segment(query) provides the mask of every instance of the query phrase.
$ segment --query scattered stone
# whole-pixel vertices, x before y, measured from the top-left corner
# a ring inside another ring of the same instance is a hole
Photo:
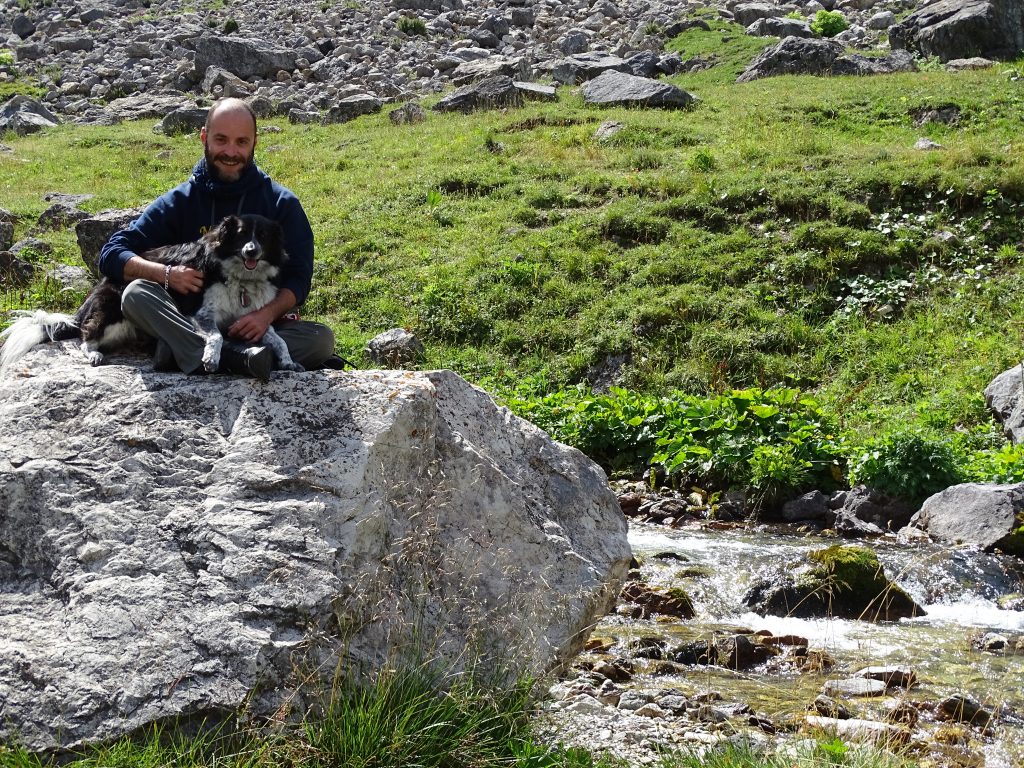
[[[863,697],[884,695],[887,687],[885,683],[879,680],[862,678],[858,677],[826,681],[824,685],[824,695],[832,697]]]
[[[585,83],[582,89],[585,103],[590,105],[671,108],[686,108],[694,102],[693,96],[671,84],[618,71],[608,71]]]
[[[946,718],[956,722],[967,723],[983,727],[989,724],[993,714],[970,696],[963,694],[954,694],[941,702],[939,706],[939,713]]]
[[[8,251],[14,241],[14,222],[0,219],[0,251]]]
[[[863,668],[855,673],[855,677],[881,681],[887,686],[908,689],[914,686],[917,680],[916,673],[909,667],[897,665],[889,665],[887,666],[875,666]]]
[[[635,603],[645,609],[646,614],[655,613],[687,619],[693,617],[695,613],[692,601],[684,591],[678,588],[665,592],[657,591],[638,582],[629,582],[623,588],[620,595],[620,599]]]
[[[291,71],[295,69],[298,55],[295,50],[277,46],[257,38],[205,34],[195,41],[195,71],[205,74],[209,67],[218,67],[244,80],[254,77],[273,78],[281,71]]]
[[[399,368],[422,360],[425,354],[425,349],[417,337],[411,332],[402,328],[395,328],[380,334],[369,341],[364,349],[375,364],[388,368]]]
[[[422,122],[426,119],[426,114],[421,105],[416,102],[408,102],[388,112],[389,118],[393,125],[401,125],[412,124]]]
[[[198,133],[205,124],[208,112],[207,108],[185,108],[176,109],[165,115],[157,127],[158,132],[168,136],[190,133]]]
[[[1024,555],[1024,539],[1019,531],[1024,514],[1024,484],[995,485],[991,484],[969,483],[950,487],[928,498],[908,524],[925,531],[935,540],[957,544],[971,544],[986,550],[997,548],[1012,554]]]
[[[42,230],[57,230],[67,228],[82,220],[90,217],[89,213],[81,210],[65,202],[60,201],[54,203],[41,214],[37,222],[38,228]]]
[[[974,70],[986,69],[995,65],[995,61],[982,57],[969,57],[971,58],[953,59],[945,63],[946,69],[954,72]]]
[[[506,76],[499,76],[461,87],[435,104],[431,109],[441,112],[461,112],[466,114],[478,110],[521,106],[523,102],[522,91],[515,87],[513,80]]]
[[[551,75],[557,82],[567,85],[576,85],[595,78],[608,71],[629,72],[629,65],[623,58],[600,52],[588,52],[569,56],[551,67]]]
[[[62,264],[58,264],[45,272],[47,278],[59,286],[61,291],[72,291],[82,293],[89,291],[95,283],[93,276],[86,268]]]
[[[24,285],[31,281],[35,274],[35,267],[29,262],[20,258],[14,253],[8,250],[0,250],[0,286],[7,287],[12,287]]]
[[[823,717],[838,719],[851,719],[852,715],[847,707],[842,703],[824,694],[820,694],[815,699],[810,708],[817,714]]]
[[[796,499],[784,503],[782,507],[782,519],[787,522],[810,521],[825,523],[830,513],[829,500],[820,490],[813,490]]]
[[[60,120],[41,103],[23,95],[16,95],[0,106],[0,134],[10,130],[20,137],[60,124]]]
[[[806,20],[802,20],[786,18],[769,17],[759,19],[748,26],[746,30],[747,35],[764,37],[768,36],[784,38],[791,36],[803,38],[814,38],[814,33]]]
[[[525,100],[530,101],[540,101],[553,102],[558,100],[557,90],[557,86],[549,86],[536,83],[518,81],[514,81],[513,85],[522,95]]]
[[[761,615],[793,616],[805,618],[830,616],[871,621],[890,621],[926,613],[906,592],[886,577],[875,553],[864,546],[834,546],[809,553],[807,564],[790,563],[774,574],[767,574],[755,580],[743,598],[744,604]]]
[[[808,715],[806,719],[807,724],[817,730],[833,734],[841,739],[846,741],[892,747],[901,746],[909,742],[910,734],[906,728],[890,724],[860,719],[835,719]]]
[[[757,56],[737,79],[738,84],[762,78],[790,74],[806,74],[824,76],[885,74],[903,71],[916,71],[916,65],[911,55],[905,51],[896,51],[885,57],[874,58],[853,54],[846,54],[844,44],[838,41],[812,38],[808,39],[792,36],[784,38],[778,45],[768,47]]]
[[[75,224],[76,239],[79,247],[84,265],[94,276],[99,277],[98,263],[99,253],[103,246],[115,232],[126,227],[143,213],[143,207],[128,209],[111,209],[100,212],[88,218],[82,219]]]
[[[914,145],[914,149],[920,151],[927,151],[940,150],[945,148],[943,145],[923,136],[917,140]]]
[[[620,132],[626,127],[623,123],[616,121],[605,121],[597,128],[594,134],[594,139],[600,141],[606,141]]]
[[[510,58],[498,56],[465,62],[456,67],[451,73],[451,80],[457,85],[464,85],[477,80],[481,80],[499,76],[506,76],[514,80],[527,81],[532,77],[532,69],[524,58],[520,57]]]
[[[360,94],[351,96],[341,99],[329,109],[323,119],[323,124],[331,124],[348,122],[361,116],[380,112],[383,106],[383,101],[369,94]]]

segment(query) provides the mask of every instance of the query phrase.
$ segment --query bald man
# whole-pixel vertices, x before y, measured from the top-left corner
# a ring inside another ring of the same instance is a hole
[[[271,324],[287,344],[293,360],[309,370],[336,364],[333,332],[324,325],[298,320],[298,310],[310,291],[313,268],[314,238],[308,219],[297,197],[258,168],[254,160],[257,137],[256,117],[249,105],[238,99],[222,99],[211,108],[199,136],[205,149],[189,180],[159,197],[128,227],[115,233],[101,250],[98,267],[105,276],[126,286],[121,303],[126,318],[158,340],[153,368],[160,370],[202,371],[202,357],[205,341],[190,321],[178,311],[167,290],[193,294],[202,290],[204,273],[179,265],[166,272],[164,266],[138,255],[152,248],[194,241],[229,215],[260,214],[276,221],[283,227],[285,248],[290,258],[282,270],[280,291],[272,302],[238,319],[226,332],[235,345],[225,344],[220,371],[268,379],[274,362],[270,348],[256,346]]]

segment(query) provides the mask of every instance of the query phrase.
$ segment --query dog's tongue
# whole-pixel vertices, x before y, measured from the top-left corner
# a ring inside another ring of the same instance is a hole
[[[254,270],[258,265],[258,259],[245,259],[244,262],[245,268],[248,270]]]

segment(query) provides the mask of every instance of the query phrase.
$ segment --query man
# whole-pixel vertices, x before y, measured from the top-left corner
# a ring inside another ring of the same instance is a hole
[[[296,196],[259,169],[254,161],[257,134],[255,114],[246,102],[231,98],[218,101],[210,110],[200,134],[205,154],[195,167],[189,180],[159,197],[130,226],[115,233],[100,251],[99,270],[108,278],[127,285],[121,302],[125,317],[158,340],[154,369],[192,372],[201,369],[204,338],[194,330],[192,322],[178,311],[167,290],[193,294],[202,290],[204,273],[181,265],[165,270],[165,266],[140,257],[147,249],[193,241],[230,214],[259,214],[280,222],[289,259],[282,271],[282,284],[274,301],[238,319],[227,331],[226,336],[243,345],[257,345],[271,324],[287,344],[293,360],[309,370],[333,365],[334,335],[326,325],[298,320],[296,308],[304,302],[310,290],[313,267],[314,238],[308,219]],[[234,347],[224,344],[220,371],[268,379],[274,362],[271,349],[264,347]]]

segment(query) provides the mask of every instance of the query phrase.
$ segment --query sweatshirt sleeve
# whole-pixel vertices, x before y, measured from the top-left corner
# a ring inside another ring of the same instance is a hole
[[[127,227],[114,233],[101,249],[98,260],[98,267],[102,275],[118,283],[124,283],[124,267],[131,258],[152,248],[178,243],[175,233],[175,219],[172,214],[171,199],[176,191],[172,190],[149,205],[142,214]]]
[[[291,290],[295,295],[299,305],[304,303],[310,291],[313,272],[314,248],[314,236],[308,219],[298,199],[293,196],[287,198],[279,220],[283,229],[285,249],[289,257],[282,272],[281,287]]]

